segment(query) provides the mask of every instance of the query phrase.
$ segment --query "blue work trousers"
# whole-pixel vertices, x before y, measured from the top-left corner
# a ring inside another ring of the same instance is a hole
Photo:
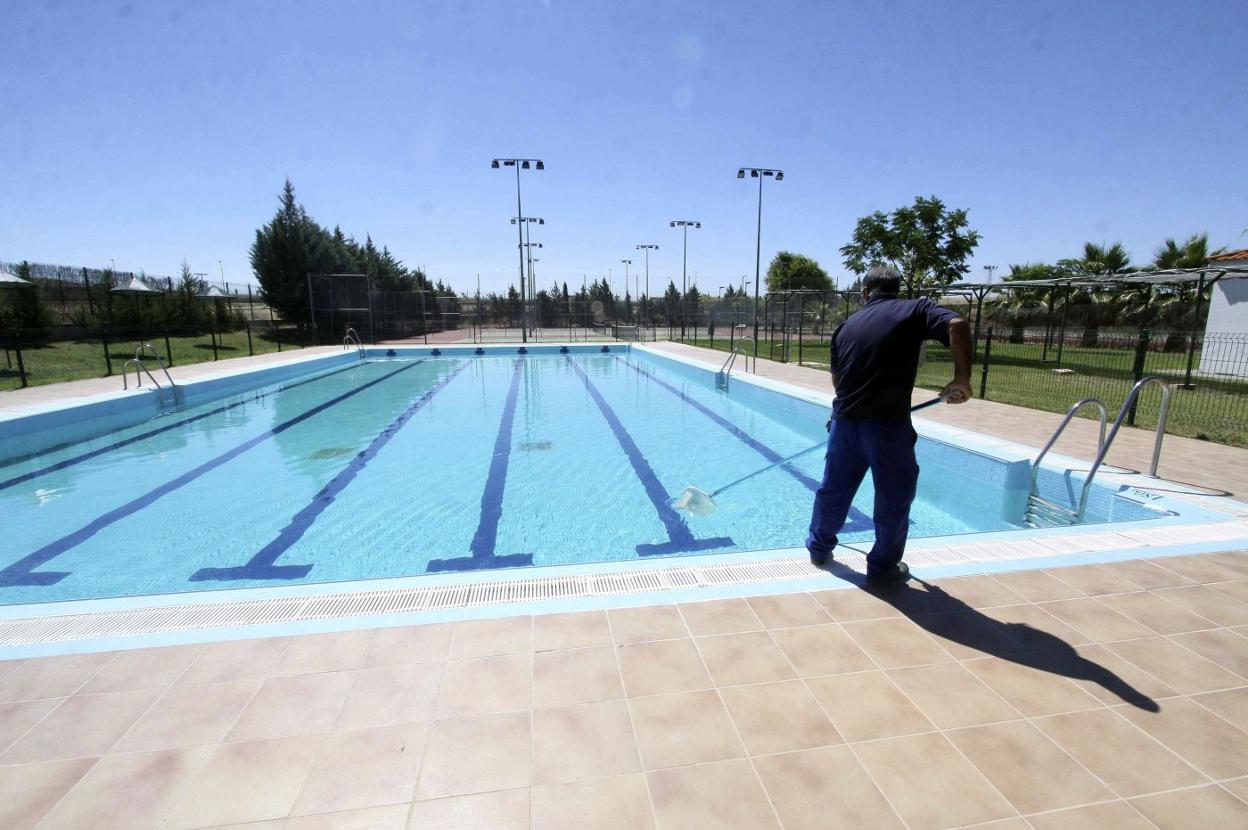
[[[917,435],[909,422],[890,423],[860,420],[833,420],[830,427],[823,480],[816,493],[807,544],[812,557],[824,561],[837,545],[837,535],[843,527],[853,499],[867,470],[871,470],[875,493],[873,519],[876,539],[867,559],[869,576],[883,576],[891,572],[902,558],[908,533],[909,510],[915,496],[919,471],[914,452]]]

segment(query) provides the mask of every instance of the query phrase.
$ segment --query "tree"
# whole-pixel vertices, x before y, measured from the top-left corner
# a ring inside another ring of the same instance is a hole
[[[0,306],[0,329],[13,330],[20,340],[39,340],[49,333],[53,322],[51,313],[43,302],[40,288],[33,285],[4,291],[8,301],[6,306]],[[28,261],[24,261],[15,269],[15,277],[32,282],[32,270]]]
[[[315,233],[310,218],[296,201],[293,183],[286,178],[278,210],[272,220],[256,232],[256,238],[250,250],[251,264],[269,306],[275,309],[287,320],[307,320],[309,314],[307,292],[307,276],[313,269],[313,246]]]
[[[815,260],[805,256],[787,251],[779,251],[769,265],[766,277],[766,287],[769,292],[778,292],[788,290],[809,289],[822,291],[829,290],[833,287],[831,279]]]
[[[1178,245],[1174,238],[1167,238],[1162,247],[1154,254],[1153,265],[1159,269],[1176,269],[1199,268],[1208,264],[1211,253],[1208,249],[1208,234],[1193,234],[1182,245]]]
[[[908,296],[938,295],[970,270],[966,262],[980,240],[980,233],[969,228],[966,209],[949,210],[936,196],[928,198],[916,197],[913,206],[897,208],[890,216],[879,211],[858,220],[851,242],[840,249],[846,267],[856,274],[862,275],[874,265],[889,264],[902,275],[904,293]]]

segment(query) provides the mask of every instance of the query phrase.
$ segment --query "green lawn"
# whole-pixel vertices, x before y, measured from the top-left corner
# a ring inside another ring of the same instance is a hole
[[[1046,363],[1042,344],[1014,344],[993,342],[985,399],[1054,412],[1065,412],[1071,404],[1084,397],[1098,397],[1106,403],[1112,421],[1129,391],[1133,377],[1134,351],[1129,349],[1063,347],[1060,367],[1056,362],[1056,349],[1049,348]],[[1181,389],[1187,357],[1185,353],[1147,352],[1144,371],[1175,380],[1166,432],[1237,446],[1248,446],[1248,383],[1193,378],[1193,390]],[[950,350],[929,342],[926,361],[918,373],[917,384],[920,388],[939,389],[953,376]],[[1155,428],[1161,397],[1160,388],[1151,385],[1140,394],[1135,422],[1138,427]],[[803,346],[803,365],[827,368],[827,344],[808,339]],[[767,360],[770,352],[779,360],[783,352],[781,341],[759,340],[759,357]],[[717,335],[713,341],[700,335],[695,344],[728,353],[729,340]],[[980,396],[983,362],[978,360],[973,370],[972,384],[975,394]],[[798,362],[797,343],[790,344],[790,362]],[[1095,408],[1084,408],[1082,417],[1095,417]]]
[[[108,374],[103,345],[98,340],[57,342],[34,348],[23,348],[22,354],[29,386],[104,376]],[[168,337],[168,344],[162,335],[147,339],[157,349],[162,360],[169,364],[170,352],[174,367],[214,360],[211,334],[206,332],[198,335]],[[250,353],[246,330],[219,334],[216,356],[221,360],[252,354],[263,354],[278,351],[278,343],[253,330]],[[120,375],[125,361],[133,357],[139,341],[120,340],[108,342],[113,374]],[[0,355],[0,390],[19,388],[21,384],[15,355],[11,351]],[[282,350],[297,348],[297,344],[283,341]]]

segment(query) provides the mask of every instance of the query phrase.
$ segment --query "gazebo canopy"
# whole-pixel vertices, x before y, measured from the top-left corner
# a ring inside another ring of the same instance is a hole
[[[215,285],[209,285],[206,289],[198,293],[196,297],[200,299],[218,300],[221,299],[231,299],[228,295]]]
[[[128,295],[156,295],[162,293],[158,290],[151,287],[146,284],[136,276],[132,276],[127,284],[116,286],[110,289],[110,293]]]
[[[1173,285],[1202,282],[1208,284],[1223,279],[1248,279],[1248,260],[1236,259],[1223,259],[1199,268],[1184,269],[1142,270],[1113,274],[1072,276],[1040,280],[1022,280],[987,283],[955,283],[947,288],[946,292],[985,290],[1009,290],[1027,288],[1082,287],[1106,287],[1118,284],[1136,284]]]
[[[0,270],[0,290],[7,289],[34,288],[35,284],[16,275],[6,271]]]

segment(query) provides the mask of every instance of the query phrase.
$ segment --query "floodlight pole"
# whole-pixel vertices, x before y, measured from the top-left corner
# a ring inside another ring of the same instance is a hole
[[[686,220],[675,220],[669,223],[671,227],[681,227],[683,236],[682,267],[681,327],[682,341],[686,335],[686,317],[687,295],[687,232],[689,227],[700,228],[702,224],[698,221]]]
[[[648,306],[650,298],[649,293],[649,285],[648,258],[650,250],[658,250],[659,246],[656,244],[637,244],[634,249],[644,250],[645,256],[645,288],[646,306]],[[643,307],[643,318],[642,322],[643,328],[648,321],[649,313],[648,307]]]
[[[761,262],[761,222],[763,179],[769,176],[774,177],[777,182],[783,180],[783,170],[756,168],[739,168],[737,178],[744,178],[745,172],[749,170],[751,177],[759,179],[757,219],[755,291],[754,302],[754,324],[753,328],[754,346],[754,357],[757,358],[758,352],[759,319],[759,301]]]
[[[621,259],[620,262],[625,265],[625,273],[624,282],[625,294],[627,295],[628,291],[627,284],[628,281],[629,267],[632,263],[632,259]],[[626,306],[625,311],[628,312],[627,304]]]
[[[515,167],[516,171],[517,195],[517,211],[516,216],[518,220],[523,216],[521,193],[520,171],[522,167],[528,169],[531,165],[537,170],[544,170],[544,163],[537,159],[514,159],[494,159],[491,163],[492,169],[498,169],[502,166]],[[526,290],[525,271],[524,230],[518,221],[517,225],[519,249],[520,294],[524,301],[525,312],[522,316],[522,342],[528,342],[528,332],[525,324],[528,316],[528,302]]]

